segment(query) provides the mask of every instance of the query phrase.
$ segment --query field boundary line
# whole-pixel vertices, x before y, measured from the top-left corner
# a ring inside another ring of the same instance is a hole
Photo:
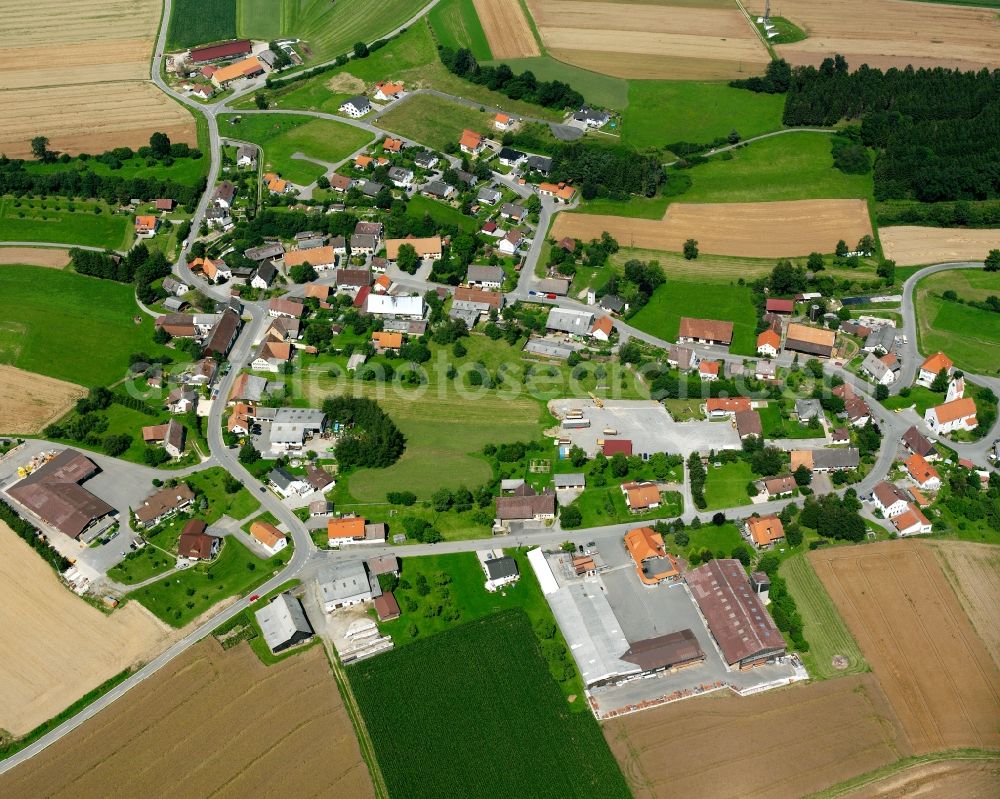
[[[945,750],[925,755],[916,755],[904,758],[896,762],[845,781],[839,784],[810,795],[805,799],[836,799],[852,791],[869,785],[891,776],[902,773],[918,766],[948,761],[1000,761],[1000,753],[988,750],[970,749],[958,749],[956,750]]]

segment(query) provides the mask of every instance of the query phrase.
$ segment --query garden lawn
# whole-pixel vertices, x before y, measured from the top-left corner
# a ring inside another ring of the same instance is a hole
[[[705,524],[698,529],[687,527],[686,531],[689,536],[688,553],[697,553],[704,549],[710,550],[718,558],[729,558],[733,550],[744,540],[734,523],[727,522],[721,525]]]
[[[477,61],[489,61],[493,56],[472,0],[443,0],[428,13],[428,20],[438,42],[443,46],[455,49],[466,48],[471,50]]]
[[[138,601],[164,622],[174,627],[182,627],[217,603],[232,596],[241,596],[269,578],[287,563],[293,553],[291,547],[266,560],[258,559],[235,537],[226,537],[219,555],[212,562],[196,564],[182,571],[130,593],[126,597]]]
[[[244,114],[238,124],[229,124],[231,117],[222,126],[226,135],[258,144],[264,149],[265,171],[274,171],[295,184],[309,185],[328,170],[323,166],[308,160],[293,159],[291,155],[300,152],[306,156],[327,162],[339,162],[374,139],[368,132],[339,122],[293,115],[248,115]]]
[[[155,357],[174,353],[152,343],[153,319],[139,310],[135,303],[134,286],[42,267],[15,265],[0,266],[0,362],[89,387],[111,383],[125,376],[130,353],[141,351]],[[138,325],[133,322],[134,316],[142,319]]]
[[[408,216],[421,218],[427,213],[436,223],[452,225],[471,233],[479,229],[479,223],[477,219],[465,215],[458,209],[446,204],[418,194],[410,198],[407,203],[406,212]]]
[[[125,585],[132,585],[137,584],[167,571],[176,565],[176,555],[168,554],[155,546],[148,544],[142,548],[128,553],[123,561],[111,568],[108,572],[108,577]]]
[[[557,80],[568,84],[583,95],[588,104],[620,111],[630,104],[629,80],[605,75],[558,61],[548,56],[497,61],[493,64],[505,63],[516,73],[531,71],[539,81]],[[609,125],[604,129],[604,133],[619,132]]]
[[[628,82],[628,105],[623,118],[622,140],[638,149],[652,148],[665,149],[669,144],[681,141],[706,144],[717,138],[727,137],[734,128],[744,139],[781,129],[785,95],[756,94],[747,90],[733,88],[724,83],[680,81],[635,80]]]
[[[473,796],[542,797],[624,799],[632,795],[591,713],[573,713],[550,675],[527,616],[517,609],[477,620],[347,667],[347,675],[372,739],[390,796],[411,799],[464,799]]]
[[[915,406],[916,411],[921,418],[927,409],[945,403],[945,394],[937,393],[923,386],[912,386],[907,396],[897,395],[891,396],[881,403],[889,410],[898,410]]]
[[[456,145],[464,129],[470,129],[488,135],[492,130],[494,113],[479,110],[432,95],[416,95],[396,105],[380,118],[379,126],[438,150],[442,150],[450,143]]]
[[[693,184],[686,192],[674,198],[676,201],[698,203],[755,202],[808,199],[869,198],[872,194],[872,175],[848,175],[834,168],[831,152],[832,136],[822,133],[794,132],[758,141],[732,151],[732,159],[726,160],[725,155],[714,156],[705,163],[683,171],[691,177]]]
[[[868,671],[868,666],[856,642],[805,555],[798,554],[787,558],[781,564],[779,573],[786,581],[803,621],[803,636],[809,644],[809,652],[800,653],[810,675],[813,679],[828,679],[843,675]],[[832,658],[837,655],[846,656],[849,662],[845,669],[839,670],[833,667]]]
[[[620,486],[616,484],[610,487],[588,489],[573,503],[580,509],[582,517],[581,528],[646,521],[657,519],[670,519],[679,517],[683,511],[683,498],[678,492],[670,491],[661,493],[661,507],[642,513],[634,513],[627,507]]]
[[[639,329],[668,341],[677,341],[681,316],[734,322],[733,339],[730,351],[737,354],[754,355],[756,351],[756,318],[749,287],[730,284],[707,284],[672,280],[668,278],[667,282],[656,290],[647,305],[627,321]]]
[[[766,407],[757,408],[762,424],[764,438],[800,439],[821,438],[825,436],[822,427],[813,429],[783,415],[783,409],[781,401],[771,400]]]
[[[205,44],[235,38],[237,31],[236,21],[237,11],[237,0],[174,0],[167,38],[167,50],[173,50],[187,48],[193,45]]]
[[[212,467],[190,474],[184,479],[196,493],[203,494],[208,502],[208,510],[197,515],[208,524],[212,524],[225,515],[237,520],[243,519],[256,512],[260,506],[260,502],[244,487],[232,495],[225,491],[225,480],[228,474],[222,467]]]
[[[99,200],[83,200],[52,196],[41,199],[22,197],[2,196],[0,203],[0,240],[12,241],[50,242],[126,250],[134,239],[132,218],[126,214],[113,214],[111,205]]]
[[[957,368],[980,374],[997,374],[1000,370],[1000,314],[951,301],[944,300],[940,295],[947,290],[954,290],[960,298],[967,300],[982,300],[991,295],[1000,295],[1000,273],[971,270],[954,270],[934,274],[922,279],[916,288],[916,303],[920,352],[928,354],[942,350],[954,361]]]
[[[711,462],[707,467],[707,474],[704,492],[707,504],[706,510],[716,510],[746,505],[750,503],[750,499],[747,493],[747,485],[756,478],[749,464],[740,460],[730,463],[724,463],[717,469]]]

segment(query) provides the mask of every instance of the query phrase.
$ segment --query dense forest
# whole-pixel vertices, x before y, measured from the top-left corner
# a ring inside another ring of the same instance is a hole
[[[877,152],[874,174],[876,199],[914,199],[926,202],[950,200],[982,200],[1000,197],[1000,71],[964,72],[942,68],[877,70],[864,65],[852,73],[844,57],[826,59],[819,68],[809,66],[790,69],[783,121],[788,126],[832,125],[843,119],[861,121],[861,142]],[[731,85],[756,91],[779,92],[784,83],[787,65],[770,69],[764,78],[736,81]]]
[[[471,51],[464,48],[457,50],[442,46],[439,50],[440,60],[452,73],[464,79],[502,93],[513,100],[521,100],[552,108],[578,108],[584,104],[583,96],[566,83],[559,81],[538,81],[530,70],[516,75],[506,63],[495,66],[480,66]]]
[[[329,423],[337,422],[347,427],[346,432],[342,433],[336,447],[336,458],[342,470],[353,467],[386,467],[392,465],[403,453],[406,440],[392,420],[373,399],[340,396],[327,398],[323,404],[323,410]]]
[[[590,199],[599,196],[626,200],[631,195],[654,196],[665,179],[665,174],[658,156],[639,154],[627,148],[593,145],[578,141],[561,146],[554,151],[550,175],[552,180],[571,182],[579,187],[583,198]]]

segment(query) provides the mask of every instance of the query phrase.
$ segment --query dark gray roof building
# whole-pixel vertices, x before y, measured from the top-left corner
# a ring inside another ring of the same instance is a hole
[[[299,600],[287,592],[283,592],[266,605],[255,612],[255,617],[267,644],[273,653],[278,653],[312,637],[313,632]]]

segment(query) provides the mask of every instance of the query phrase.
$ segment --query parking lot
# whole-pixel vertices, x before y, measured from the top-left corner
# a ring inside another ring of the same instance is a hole
[[[560,432],[592,456],[598,451],[597,439],[630,439],[633,443],[633,452],[637,454],[661,452],[678,453],[686,457],[692,452],[740,448],[740,442],[736,432],[728,421],[697,421],[675,422],[660,403],[652,400],[638,401],[614,400],[602,401],[603,409],[590,400],[560,399],[549,402],[549,409],[558,417],[564,417],[569,410],[582,409],[584,418],[590,420],[590,428],[566,429]],[[614,434],[603,432],[614,429]]]

